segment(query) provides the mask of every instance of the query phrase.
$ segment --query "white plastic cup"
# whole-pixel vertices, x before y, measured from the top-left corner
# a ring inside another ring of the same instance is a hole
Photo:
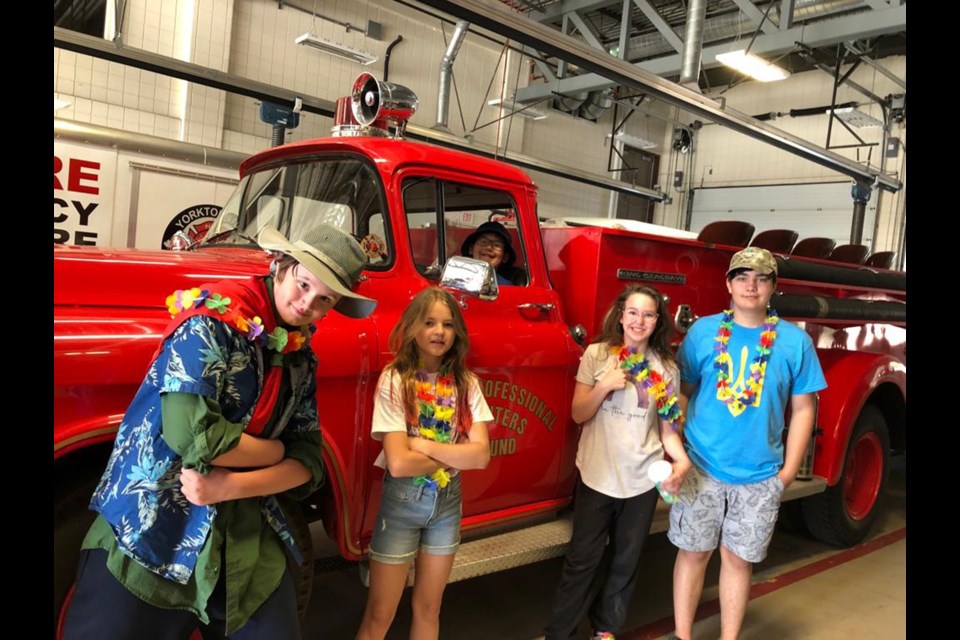
[[[674,504],[677,500],[677,496],[667,492],[662,488],[660,483],[671,475],[672,471],[672,464],[665,460],[658,460],[651,465],[648,470],[648,476],[655,484],[657,489],[664,501],[668,504]]]

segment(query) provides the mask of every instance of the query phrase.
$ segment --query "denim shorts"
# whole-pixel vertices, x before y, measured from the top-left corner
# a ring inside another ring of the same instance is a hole
[[[415,486],[413,477],[395,478],[389,472],[385,472],[380,506],[370,546],[370,559],[387,564],[404,564],[413,560],[419,549],[426,553],[436,555],[453,555],[460,544],[460,529],[462,509],[460,474],[455,475],[444,489]]]
[[[746,561],[754,563],[764,560],[773,535],[784,487],[776,475],[761,481],[749,484],[729,484],[708,476],[694,467],[688,473],[677,501],[671,508],[668,538],[675,546],[686,551],[701,552],[714,550],[721,539],[725,547]]]

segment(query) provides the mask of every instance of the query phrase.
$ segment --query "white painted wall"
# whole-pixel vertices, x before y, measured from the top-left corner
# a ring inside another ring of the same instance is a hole
[[[388,80],[409,86],[420,96],[420,109],[411,121],[426,128],[436,123],[439,64],[454,25],[391,0],[317,0],[317,13],[361,27],[370,19],[383,25],[380,41],[270,0],[128,0],[122,33],[124,44],[205,65],[214,69],[329,100],[347,94],[354,78],[364,70],[382,78],[385,49],[400,34],[404,40],[392,50]],[[73,104],[57,113],[57,117],[250,153],[270,146],[271,127],[259,121],[257,101],[204,87],[185,87],[181,81],[54,48],[54,93]],[[657,116],[634,116],[625,127],[626,132],[661,143],[661,185],[674,201],[655,207],[655,222],[681,228],[685,223],[688,188],[703,186],[835,182],[840,174],[711,124],[700,129],[693,154],[679,155],[669,147],[675,122],[689,124],[695,118],[674,107],[656,102],[644,106]],[[548,119],[537,121],[515,118],[477,129],[471,134],[478,141],[597,174],[608,175],[608,142],[605,136],[611,131],[612,109],[594,123],[550,110]],[[456,92],[451,98],[448,127],[458,135],[496,119],[500,111],[485,104],[488,99],[512,93],[519,75],[522,86],[536,69],[516,54],[503,55],[502,43],[469,33],[454,64]],[[772,85],[746,81],[722,93],[729,107],[751,114],[830,104],[832,77],[815,70]],[[607,216],[611,204],[607,191],[531,171],[541,190],[540,215]],[[895,247],[905,206],[902,194],[874,195],[878,211],[875,234],[877,250]],[[367,68],[293,43],[295,37],[307,30],[381,56]],[[772,124],[821,146],[826,143],[826,116],[778,119]],[[302,113],[300,127],[287,133],[287,142],[328,135],[331,119]],[[902,89],[865,64],[851,78],[882,97]],[[905,58],[886,58],[880,63],[905,80]],[[904,151],[888,162],[885,169],[905,175]],[[866,102],[866,97],[842,87],[836,101]],[[835,125],[833,144],[848,144],[853,138]],[[683,170],[685,183],[677,190],[672,186],[674,171]],[[879,118],[879,107],[861,107]],[[906,143],[906,128],[893,132]],[[873,153],[872,163],[878,164],[879,149]],[[710,93],[718,99],[722,87]]]

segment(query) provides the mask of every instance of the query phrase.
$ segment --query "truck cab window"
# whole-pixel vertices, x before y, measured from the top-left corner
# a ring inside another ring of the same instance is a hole
[[[418,271],[429,279],[439,279],[442,268],[448,258],[454,256],[478,257],[494,264],[500,284],[527,285],[526,259],[519,227],[516,221],[516,209],[510,195],[504,192],[461,183],[424,177],[408,179],[403,186],[403,196],[414,262]],[[482,224],[496,222],[494,235],[489,237],[490,224],[481,229]],[[476,240],[481,240],[477,252],[471,251],[477,244]]]
[[[444,232],[445,256],[462,255],[483,260],[493,265],[501,285],[525,286],[528,282],[524,246],[513,200],[508,193],[485,188],[449,182],[443,184]]]
[[[438,233],[437,180],[430,178],[417,178],[404,181],[402,190],[411,250],[414,263],[420,273],[431,279],[439,279],[441,258],[439,250]]]

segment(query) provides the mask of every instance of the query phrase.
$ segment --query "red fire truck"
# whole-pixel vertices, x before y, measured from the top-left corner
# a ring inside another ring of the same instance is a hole
[[[241,181],[205,240],[182,251],[149,251],[56,245],[54,253],[54,300],[55,618],[72,581],[80,540],[93,517],[86,505],[103,468],[122,415],[142,379],[169,316],[164,301],[172,291],[220,279],[266,273],[270,258],[251,241],[263,224],[274,224],[295,240],[317,222],[335,224],[363,239],[371,260],[358,292],[380,301],[374,314],[361,321],[327,316],[313,339],[319,359],[318,401],[328,477],[324,487],[304,505],[308,520],[319,520],[346,560],[362,560],[370,540],[383,473],[372,465],[381,446],[369,437],[374,386],[390,356],[386,338],[409,300],[422,288],[437,284],[448,258],[458,255],[464,237],[487,219],[504,220],[517,254],[512,286],[500,286],[496,297],[458,294],[473,344],[468,363],[478,375],[496,420],[490,431],[491,463],[464,481],[464,539],[452,580],[458,580],[560,555],[571,533],[568,512],[574,486],[578,426],[569,417],[574,379],[583,346],[597,331],[604,311],[627,282],[651,282],[666,294],[677,328],[676,343],[695,318],[720,311],[728,302],[723,276],[734,246],[702,242],[650,226],[648,231],[542,223],[537,217],[537,187],[523,171],[496,160],[401,139],[399,135],[416,102],[411,92],[363,74],[354,88],[351,110],[342,109],[335,136],[275,147],[253,155],[240,166]],[[905,274],[778,254],[780,276],[774,304],[782,316],[802,325],[816,341],[829,387],[821,393],[810,475],[792,485],[786,499],[798,498],[804,520],[812,535],[837,545],[852,545],[866,537],[883,493],[891,451],[905,449],[906,367]],[[663,532],[666,520],[661,513],[653,528]],[[310,570],[301,589],[309,590]]]

